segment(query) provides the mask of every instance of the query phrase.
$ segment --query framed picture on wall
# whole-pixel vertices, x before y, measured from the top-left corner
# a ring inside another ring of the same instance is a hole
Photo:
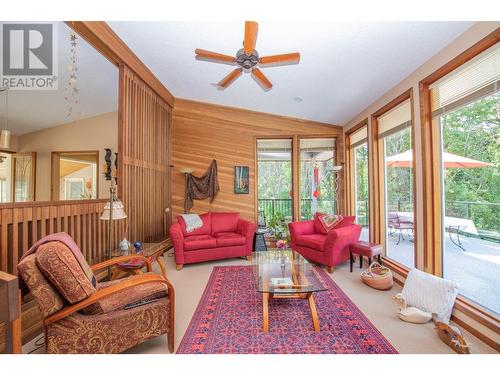
[[[234,177],[234,193],[237,194],[249,194],[249,167],[247,166],[235,166]]]

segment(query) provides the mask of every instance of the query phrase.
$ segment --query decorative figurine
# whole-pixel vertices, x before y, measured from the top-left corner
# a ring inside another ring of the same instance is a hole
[[[135,252],[138,254],[142,252],[142,242],[140,241],[136,241],[134,244]]]
[[[124,237],[120,243],[119,244],[120,253],[123,257],[123,255],[128,255],[130,249],[131,243]]]

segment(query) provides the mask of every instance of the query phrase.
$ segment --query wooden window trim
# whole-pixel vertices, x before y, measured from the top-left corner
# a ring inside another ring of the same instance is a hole
[[[295,178],[295,166],[294,161],[295,159],[294,154],[296,147],[296,136],[292,135],[278,135],[274,136],[270,135],[268,136],[254,136],[254,178],[254,215],[255,221],[258,221],[258,177],[258,140],[266,140],[281,139],[290,140],[292,149],[291,152],[292,183],[292,221],[296,221],[296,202],[295,195],[296,197]]]
[[[500,41],[500,28],[497,29],[423,79],[419,83],[420,103],[421,135],[423,170],[423,217],[424,221],[423,230],[424,271],[435,275],[442,276],[442,211],[441,192],[440,163],[435,163],[441,158],[439,129],[433,123],[430,89],[430,85],[461,66]],[[500,322],[499,317],[463,296],[459,295],[455,304],[455,309],[495,332],[500,334]],[[489,345],[499,350],[499,345],[489,338],[453,315],[452,319],[472,332],[478,337]]]
[[[51,184],[50,188],[51,196],[51,201],[59,201],[59,171],[59,165],[55,165],[60,161],[61,154],[68,155],[75,154],[73,155],[86,154],[95,154],[97,159],[96,172],[96,198],[92,199],[85,199],[85,201],[94,201],[100,199],[99,188],[99,180],[100,172],[99,168],[100,154],[98,150],[86,150],[82,151],[51,151]]]
[[[339,156],[342,151],[343,150],[339,150],[339,137],[342,135],[313,135],[307,134],[309,135],[298,135],[296,145],[296,155],[297,191],[297,200],[296,198],[297,206],[297,213],[296,218],[300,221],[302,216],[301,207],[301,197],[300,193],[301,185],[301,169],[300,162],[301,164],[300,151],[300,140],[305,139],[334,139],[335,148],[334,151],[334,165],[344,165],[340,161]],[[343,175],[339,175],[339,191],[337,192],[336,199],[337,200],[336,204],[337,214],[343,211],[343,200],[341,196],[342,195],[340,189],[342,183],[341,179]],[[343,171],[340,171],[341,174]]]
[[[354,188],[355,187],[354,164],[354,150],[355,146],[352,146],[350,142],[350,136],[357,131],[365,127],[367,128],[367,135],[368,133],[368,118],[366,118],[345,132],[344,137],[345,151],[345,189],[346,211],[346,215],[355,215],[356,210],[355,203],[356,205],[355,199],[356,200]],[[369,135],[366,141],[368,149],[368,155],[370,154],[369,139]],[[368,170],[370,170],[370,159],[368,156]],[[370,206],[370,198],[368,203]]]
[[[379,131],[379,117],[385,114],[405,101],[409,100],[411,111],[411,128],[412,150],[414,164],[416,159],[415,140],[415,122],[413,88],[410,88],[380,108],[371,115],[371,130],[369,134],[369,139],[372,143],[373,152],[369,153],[369,163],[372,163],[372,173],[370,181],[370,186],[372,193],[369,200],[369,205],[371,214],[369,219],[370,225],[370,241],[382,244],[384,256],[387,253],[385,237],[385,210],[384,177],[383,173],[384,169],[383,140],[380,136]],[[415,268],[418,264],[418,253],[417,234],[418,232],[417,219],[419,211],[416,200],[417,195],[414,191],[413,197],[414,215],[414,262]],[[412,169],[413,189],[417,187],[415,163]],[[396,264],[395,260],[391,260]]]
[[[254,169],[255,173],[254,182],[254,216],[257,221],[258,215],[258,149],[257,140],[275,139],[288,139],[292,141],[292,221],[300,220],[301,216],[300,199],[300,140],[303,139],[328,138],[335,139],[335,165],[339,164],[344,165],[341,161],[340,157],[343,150],[339,148],[339,141],[341,134],[335,133],[327,134],[306,134],[308,135],[298,134],[270,135],[254,136]],[[342,198],[342,194],[339,194],[337,204],[339,212],[343,211],[344,202]],[[343,183],[341,174],[339,178],[339,193],[340,191],[340,187]]]

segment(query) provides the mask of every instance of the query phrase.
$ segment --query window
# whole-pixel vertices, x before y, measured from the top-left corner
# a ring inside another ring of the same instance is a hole
[[[313,139],[300,139],[300,175],[301,219],[304,220],[312,219],[316,212],[331,213],[338,213],[337,203],[338,187],[338,171],[335,165],[335,138],[315,138]]]
[[[98,151],[92,151],[84,152],[76,151],[66,152],[52,152],[52,194],[53,200],[70,200],[97,199],[97,189],[98,173],[97,167],[98,159]]]
[[[383,200],[384,224],[383,230],[386,256],[408,267],[414,267],[414,217],[413,156],[411,130],[412,130],[411,107],[411,101],[408,99],[377,118],[378,136],[381,148],[382,164],[381,169],[381,188]]]
[[[498,297],[498,285],[500,285],[500,150],[499,146],[500,132],[500,46],[498,43],[462,66],[434,83],[430,86],[432,118],[432,126],[439,138],[439,146],[440,162],[438,166],[441,178],[441,220],[440,224],[442,247],[442,276],[459,283],[462,295],[498,314],[500,313],[500,301]]]
[[[265,222],[265,225],[273,231],[275,236],[280,237],[287,232],[287,224],[292,221],[293,214],[292,193],[292,139],[259,139],[257,142],[257,154],[258,174],[257,183],[258,211],[259,221]]]
[[[367,124],[359,129],[348,135],[349,141],[350,165],[352,176],[349,182],[352,184],[351,191],[352,196],[351,209],[356,217],[356,223],[362,226],[362,230],[360,240],[369,241],[369,212],[368,189],[368,154],[367,131]]]
[[[69,200],[76,200],[84,198],[84,190],[85,192],[84,184],[85,182],[83,178],[64,178],[65,184],[64,198],[62,199]]]

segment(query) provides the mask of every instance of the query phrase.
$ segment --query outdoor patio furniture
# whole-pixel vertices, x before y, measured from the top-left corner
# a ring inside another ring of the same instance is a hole
[[[475,236],[479,235],[477,229],[473,221],[469,219],[460,218],[449,216],[444,216],[444,225],[445,231],[447,231],[451,242],[462,250],[466,251],[465,247],[462,244],[460,237],[462,233],[467,233]],[[413,223],[414,213],[410,211],[411,212],[394,212],[402,221],[411,223],[413,227]],[[388,219],[391,217],[389,215]],[[399,241],[396,243],[399,244]],[[389,225],[389,219],[388,222]]]
[[[398,232],[398,239],[397,244],[398,246],[402,238],[404,240],[403,232],[405,229],[409,237],[410,235],[410,230],[413,236],[414,223],[413,225],[413,218],[410,220],[400,217],[397,212],[388,212],[388,229],[393,230],[388,233],[392,236],[396,232]]]

